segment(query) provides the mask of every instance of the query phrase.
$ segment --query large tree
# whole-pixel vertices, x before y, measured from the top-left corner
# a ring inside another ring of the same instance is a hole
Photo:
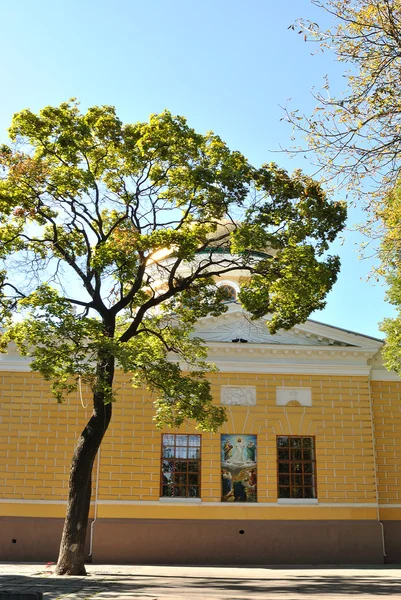
[[[401,376],[401,259],[401,184],[400,179],[392,190],[386,195],[377,209],[377,213],[383,225],[382,230],[382,235],[379,252],[380,262],[380,273],[388,283],[387,300],[396,308],[396,315],[391,318],[386,318],[381,324],[381,329],[386,335],[386,343],[382,352],[385,365],[389,370],[394,370]]]
[[[311,311],[324,306],[324,299],[334,282],[340,265],[337,257],[327,256],[328,245],[345,223],[345,206],[328,200],[319,185],[298,171],[292,177],[273,164],[254,169],[241,153],[230,151],[218,136],[197,134],[182,117],[174,117],[168,112],[151,116],[149,122],[123,125],[111,106],[93,107],[83,114],[74,100],[56,107],[47,107],[36,114],[27,109],[15,115],[10,129],[11,145],[1,147],[0,160],[4,172],[0,182],[0,254],[4,265],[0,282],[4,327],[3,345],[13,339],[23,354],[32,357],[31,367],[50,381],[58,402],[83,382],[93,391],[93,412],[77,443],[70,470],[68,505],[57,568],[59,574],[84,574],[84,548],[91,491],[91,473],[95,457],[110,421],[115,391],[113,386],[115,367],[130,374],[134,385],[144,384],[154,391],[156,420],[159,425],[180,426],[186,419],[197,423],[200,429],[215,430],[224,421],[224,410],[213,403],[205,373],[210,369],[201,342],[190,335],[198,317],[225,312],[224,293],[214,284],[217,277],[238,270],[247,273],[239,296],[243,306],[256,318],[269,312],[271,332],[305,320]],[[186,373],[180,371],[180,361],[186,361]]]
[[[303,34],[305,41],[315,43],[320,51],[335,55],[338,61],[344,65],[345,88],[333,94],[328,76],[322,89],[314,92],[316,107],[311,115],[302,115],[299,110],[287,110],[287,117],[297,130],[306,135],[307,147],[317,164],[321,176],[327,180],[335,180],[336,185],[346,185],[353,195],[360,193],[374,208],[376,197],[379,201],[393,186],[401,165],[401,95],[399,86],[401,65],[401,0],[312,0],[312,4],[322,10],[322,17],[333,24],[327,28],[306,19],[300,19],[292,28]],[[365,178],[369,178],[368,185],[364,185]],[[304,148],[297,151],[305,152]]]
[[[318,44],[319,50],[335,54],[337,58],[348,70],[344,72],[346,87],[341,93],[332,95],[328,77],[324,89],[314,94],[317,102],[313,115],[303,115],[298,111],[287,111],[287,117],[297,131],[306,135],[307,147],[316,160],[322,178],[346,187],[352,192],[353,198],[361,200],[367,209],[365,223],[360,226],[370,239],[380,239],[379,251],[380,264],[378,271],[386,280],[389,286],[387,298],[397,308],[397,317],[383,321],[382,328],[386,335],[386,344],[383,354],[387,368],[401,372],[401,183],[400,179],[401,157],[401,93],[400,88],[401,58],[401,0],[312,0],[313,4],[322,10],[333,24],[328,28],[320,27],[318,23],[303,19],[297,22],[298,32],[304,34],[304,40]]]

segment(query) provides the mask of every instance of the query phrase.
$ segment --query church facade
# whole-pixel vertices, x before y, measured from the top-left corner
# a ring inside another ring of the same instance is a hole
[[[309,320],[287,332],[270,335],[263,320],[251,322],[236,301],[233,283],[233,299],[225,316],[205,318],[198,323],[197,335],[203,338],[219,371],[211,376],[214,401],[227,407],[227,421],[218,433],[201,433],[189,426],[174,430],[157,430],[153,423],[152,397],[145,389],[132,389],[128,376],[117,374],[118,399],[113,408],[113,418],[94,467],[90,528],[88,532],[88,556],[97,563],[170,564],[377,564],[401,562],[401,380],[382,366],[379,340]],[[74,443],[90,413],[90,393],[86,390],[63,405],[57,405],[46,382],[30,370],[27,360],[12,352],[0,357],[0,560],[56,561],[67,497],[69,467]]]

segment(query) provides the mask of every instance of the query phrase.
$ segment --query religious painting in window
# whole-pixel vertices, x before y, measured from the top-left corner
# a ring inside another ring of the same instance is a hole
[[[228,434],[221,434],[221,456],[222,502],[257,502],[257,440],[256,435]]]
[[[316,482],[315,441],[314,437],[296,436],[277,436],[278,498],[311,499],[317,498],[316,489]]]
[[[174,497],[189,498],[200,497],[201,452],[201,435],[174,434],[162,434],[161,484],[161,497]]]

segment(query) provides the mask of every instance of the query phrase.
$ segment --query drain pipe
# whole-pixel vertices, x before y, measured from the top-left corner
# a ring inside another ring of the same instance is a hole
[[[93,550],[93,542],[94,526],[97,519],[98,501],[99,478],[100,468],[100,447],[98,450],[97,457],[96,478],[95,487],[94,510],[94,518],[91,524],[90,529],[89,555],[90,558],[92,558]]]
[[[378,481],[377,469],[376,450],[376,445],[374,425],[373,416],[373,405],[371,389],[371,385],[372,363],[377,354],[381,351],[380,350],[371,358],[371,366],[368,379],[369,387],[370,415],[371,426],[372,444],[373,453],[374,473],[375,484],[376,498],[376,502],[377,520],[380,525],[381,529],[382,548],[383,556],[387,557],[386,551],[384,527],[382,522],[380,519],[379,498]]]

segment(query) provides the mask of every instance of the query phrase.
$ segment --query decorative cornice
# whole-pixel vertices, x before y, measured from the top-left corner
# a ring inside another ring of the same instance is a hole
[[[347,357],[363,357],[370,360],[377,352],[377,347],[354,347],[340,346],[318,347],[299,345],[277,345],[246,343],[218,342],[207,342],[206,345],[210,355],[221,354],[259,356],[294,357],[308,356],[325,357],[327,358],[336,356]]]
[[[382,368],[372,368],[371,361],[378,351],[378,347],[358,347],[334,346],[318,347],[298,345],[241,344],[241,343],[214,342],[208,344],[208,359],[216,364],[217,368],[222,372],[235,372],[259,374],[294,374],[317,375],[321,374],[347,376],[368,376],[374,381],[389,381],[400,382],[400,377],[394,372],[389,372]],[[21,356],[13,350],[8,354],[0,354],[0,372],[8,371],[13,372],[30,372],[31,358]],[[182,368],[187,366],[183,363]]]
[[[209,343],[208,348],[208,359],[215,364],[221,372],[232,372],[270,374],[295,374],[316,375],[364,376],[369,377],[371,372],[371,361],[377,352],[377,348],[364,348],[335,346],[323,347],[318,347],[295,345],[284,345],[221,343]]]

